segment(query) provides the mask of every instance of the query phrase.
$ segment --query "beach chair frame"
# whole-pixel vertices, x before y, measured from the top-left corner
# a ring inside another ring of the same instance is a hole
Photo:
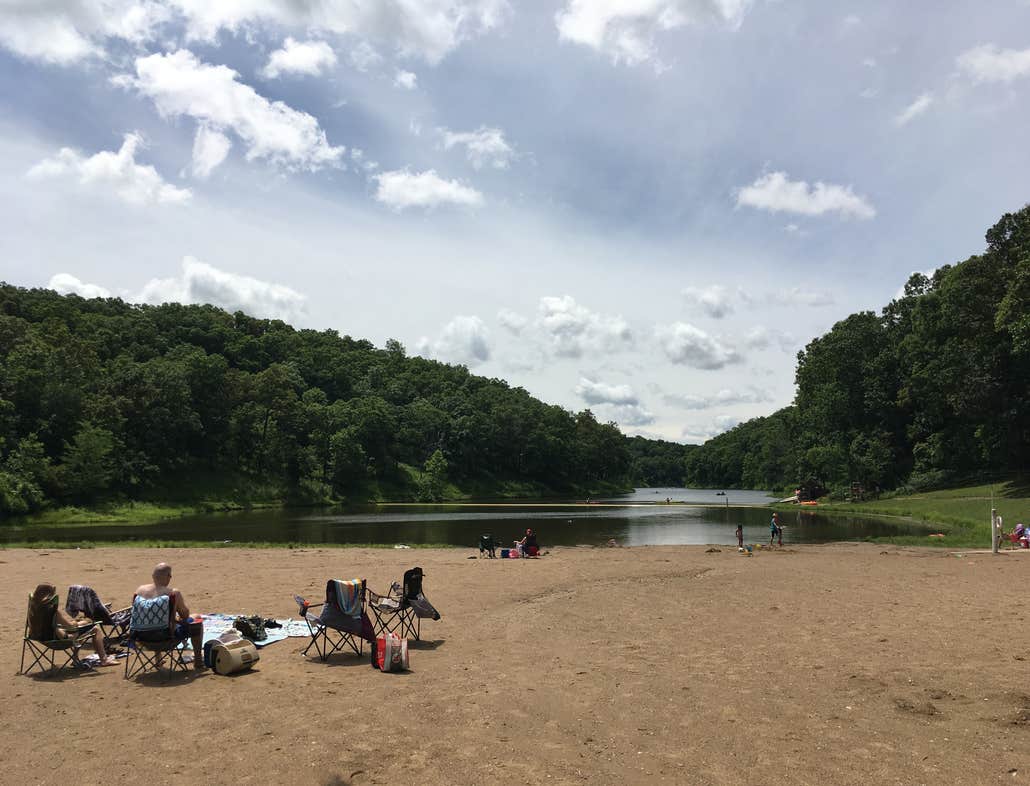
[[[402,587],[399,583],[394,582],[389,593],[383,596],[369,589],[369,607],[372,611],[373,623],[377,635],[385,633],[395,633],[402,638],[420,640],[420,620],[410,605]]]
[[[177,593],[172,593],[169,597],[169,625],[167,638],[155,641],[143,641],[136,638],[130,626],[127,644],[127,654],[123,678],[129,679],[148,673],[161,671],[164,658],[169,658],[165,676],[167,682],[175,671],[188,672],[189,667],[184,657],[185,640],[177,640],[174,635],[176,617]],[[194,653],[194,657],[202,657],[202,653]]]
[[[112,617],[111,621],[100,620],[96,622],[100,628],[104,637],[105,646],[125,646],[127,640],[129,635],[129,626],[128,615],[131,611],[131,607],[110,612]],[[125,622],[118,622],[124,617]]]
[[[26,615],[22,653],[18,675],[29,675],[33,669],[38,667],[39,672],[49,677],[68,667],[79,670],[89,670],[90,666],[79,659],[79,651],[92,635],[95,625],[82,626],[73,635],[69,634],[68,638],[57,638],[46,640],[38,640],[30,637],[30,619],[32,599],[30,594]],[[53,605],[53,610],[56,615],[58,600],[56,594],[49,603]],[[27,669],[25,662],[27,652],[32,659]]]
[[[313,646],[319,658],[323,662],[337,652],[344,653],[349,650],[360,657],[363,653],[364,639],[355,632],[342,630],[326,623],[318,616],[311,614],[311,610],[325,607],[330,604],[328,582],[327,585],[327,600],[321,603],[313,604],[298,594],[293,596],[298,605],[300,615],[307,624],[311,640],[301,654],[306,658]],[[361,579],[361,609],[363,618],[367,613],[367,600],[368,592],[365,579]]]
[[[386,632],[395,633],[402,638],[421,641],[421,617],[413,606],[411,601],[419,599],[423,592],[424,573],[421,567],[414,567],[404,572],[402,583],[394,582],[388,594],[383,596],[369,590],[370,600],[369,605],[373,612],[375,629],[377,634]],[[438,613],[435,618],[440,618]]]

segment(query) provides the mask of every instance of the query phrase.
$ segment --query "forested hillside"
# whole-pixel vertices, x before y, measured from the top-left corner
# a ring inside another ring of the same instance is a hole
[[[798,356],[795,404],[768,417],[749,420],[687,455],[687,482],[693,485],[789,488],[806,481],[839,488],[856,481],[868,488],[928,487],[971,476],[1025,471],[1030,457],[1030,207],[1005,216],[987,232],[985,253],[937,269],[930,278],[919,273],[910,277],[903,294],[878,313],[858,312],[839,322],[827,334],[810,342]]]
[[[659,486],[676,487],[684,485],[685,469],[684,462],[687,456],[697,446],[645,438],[637,436],[627,439],[631,460],[631,475],[634,485],[653,487]]]
[[[210,489],[261,488],[267,495],[312,502],[351,497],[361,499],[388,489],[397,497],[439,498],[453,482],[488,494],[511,488],[544,493],[628,486],[631,460],[626,439],[613,424],[600,424],[588,410],[577,414],[544,403],[502,381],[474,376],[465,368],[407,356],[401,344],[390,341],[385,349],[329,331],[297,330],[280,321],[261,320],[209,306],[131,305],[117,299],[91,300],[0,284],[0,514],[31,511],[50,503],[92,503],[108,499],[191,499]]]

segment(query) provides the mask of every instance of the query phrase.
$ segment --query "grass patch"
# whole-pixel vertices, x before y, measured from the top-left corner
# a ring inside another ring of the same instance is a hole
[[[893,496],[885,496],[878,499],[852,503],[840,502],[819,505],[811,510],[815,513],[830,515],[856,515],[898,519],[924,526],[931,531],[944,533],[945,538],[933,538],[917,535],[903,535],[871,539],[875,542],[909,545],[973,548],[990,548],[990,513],[992,505],[1004,519],[1006,530],[1011,531],[1019,520],[1030,521],[1030,488],[1022,481],[1007,481],[994,484],[984,484]],[[774,504],[773,508],[795,510],[794,506]]]

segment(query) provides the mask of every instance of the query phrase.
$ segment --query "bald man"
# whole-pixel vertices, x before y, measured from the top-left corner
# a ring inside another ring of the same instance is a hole
[[[175,638],[180,641],[190,637],[194,655],[194,669],[201,672],[205,667],[203,661],[203,622],[193,622],[190,617],[190,611],[181,592],[171,586],[172,568],[168,563],[159,563],[152,571],[153,583],[139,586],[134,594],[145,599],[152,599],[163,595],[174,596],[177,622],[175,629]]]

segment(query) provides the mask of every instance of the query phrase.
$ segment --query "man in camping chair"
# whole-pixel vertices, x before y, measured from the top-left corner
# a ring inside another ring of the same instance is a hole
[[[152,573],[153,582],[137,588],[134,600],[134,608],[138,605],[136,600],[151,601],[162,596],[167,596],[174,605],[176,624],[173,631],[175,641],[184,641],[187,637],[191,639],[194,656],[194,670],[204,671],[203,654],[203,623],[192,619],[190,615],[190,611],[181,592],[171,587],[172,569],[168,563],[158,563]],[[151,631],[144,630],[132,633],[139,641],[162,640],[168,638],[168,631],[159,629]]]

